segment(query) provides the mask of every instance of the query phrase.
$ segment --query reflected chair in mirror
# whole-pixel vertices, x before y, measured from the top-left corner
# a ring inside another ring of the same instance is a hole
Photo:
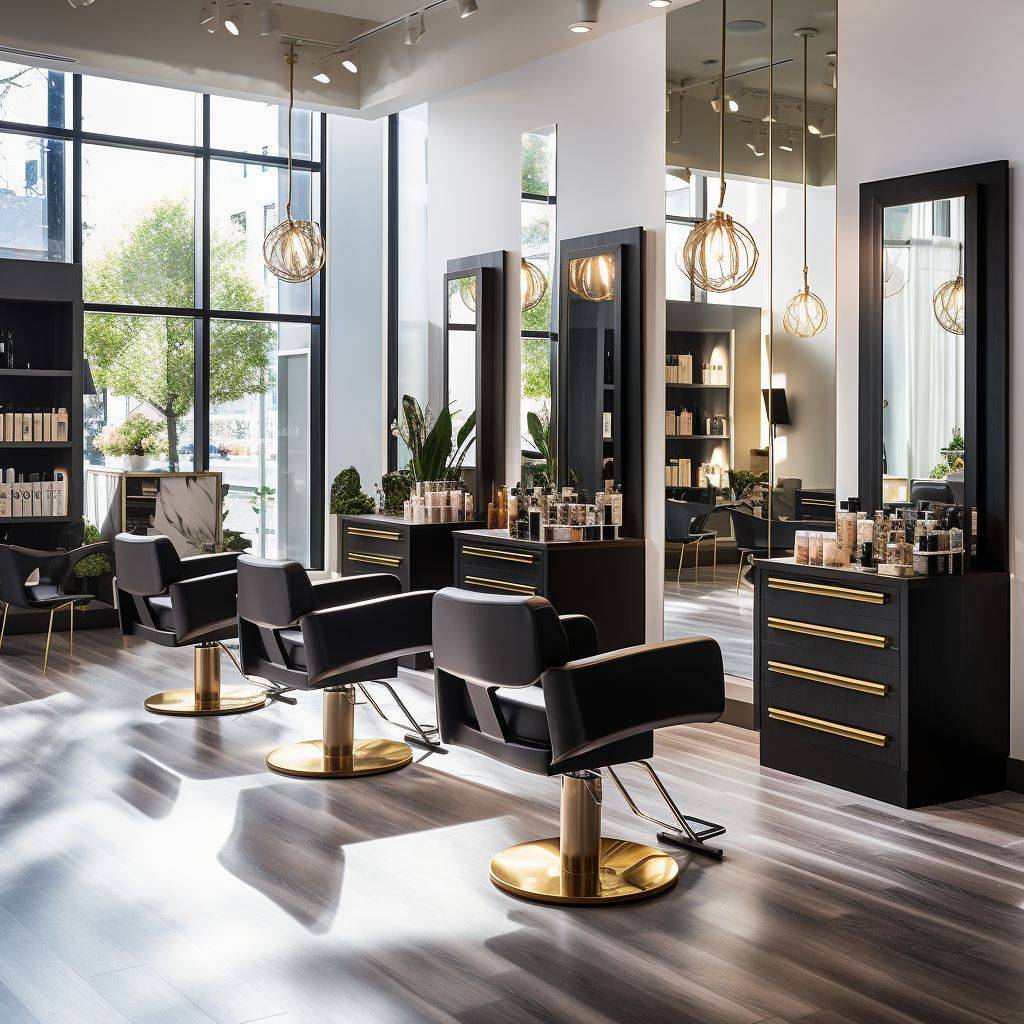
[[[593,621],[582,615],[559,616],[545,598],[479,594],[447,587],[434,597],[433,636],[439,722],[442,742],[468,747],[512,767],[543,776],[561,777],[561,835],[519,844],[496,855],[490,862],[490,880],[505,892],[542,903],[608,904],[646,899],[670,888],[678,878],[677,862],[662,849],[601,836],[602,772],[606,770],[632,812],[662,828],[658,840],[720,860],[723,851],[707,844],[726,830],[721,826],[682,814],[651,765],[654,730],[672,725],[717,721],[726,707],[720,646],[711,639],[687,639],[597,654],[598,638]],[[673,823],[662,822],[642,811],[625,788],[618,767],[635,762],[647,773],[670,810]]]
[[[923,502],[929,505],[934,504],[950,505],[957,504],[953,488],[948,481],[929,479],[915,479],[911,481],[910,499],[912,503]]]
[[[171,648],[193,646],[193,687],[155,693],[145,701],[146,710],[158,714],[185,716],[211,716],[248,712],[264,707],[272,695],[265,688],[254,685],[223,687],[221,683],[221,651],[226,649],[222,641],[236,637],[237,552],[180,558],[169,538],[160,535],[146,536],[119,533],[114,541],[116,579],[115,586],[122,638],[138,637],[158,645]]]
[[[357,690],[385,722],[403,728],[403,724],[392,721],[366,686],[371,682],[385,687],[414,732],[405,739],[434,752],[446,753],[435,741],[436,727],[418,723],[387,679],[397,676],[397,658],[431,650],[430,613],[433,590],[403,593],[400,578],[386,573],[362,575],[313,583],[300,563],[243,556],[238,561],[239,648],[242,671],[294,690],[323,690],[323,737],[277,747],[266,758],[267,767],[280,774],[306,778],[346,778],[383,773],[406,767],[413,760],[410,744],[381,738],[355,739],[354,731]]]
[[[690,544],[695,544],[694,583],[698,583],[700,545],[702,540],[711,541],[713,548],[713,578],[717,581],[717,549],[718,537],[715,531],[706,529],[709,516],[715,511],[715,505],[666,499],[665,521],[667,542],[680,544],[680,552],[677,570],[677,583],[680,582],[685,551]]]
[[[69,647],[73,652],[75,608],[82,609],[93,600],[93,595],[71,588],[73,584],[82,582],[74,574],[75,567],[86,558],[110,551],[108,542],[99,542],[68,551],[41,551],[8,545],[0,545],[0,602],[3,606],[3,617],[0,626],[0,652],[2,652],[9,610],[12,606],[30,611],[49,612],[49,622],[44,654],[43,671],[47,671],[55,614],[66,609],[69,613]],[[37,572],[39,581],[33,583],[26,582]]]

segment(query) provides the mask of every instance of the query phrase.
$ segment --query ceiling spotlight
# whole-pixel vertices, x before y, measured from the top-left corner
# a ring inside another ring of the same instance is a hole
[[[77,9],[81,7],[86,7],[92,4],[94,0],[68,0],[68,2],[73,8]]]
[[[672,0],[648,0],[649,6],[653,8],[663,8],[671,6]]]
[[[319,72],[313,75],[314,80],[322,84],[330,84],[331,80],[330,76],[325,69],[321,69]]]
[[[417,44],[424,34],[425,30],[423,10],[406,15],[405,22],[405,34],[404,43],[408,46],[413,46]]]
[[[260,31],[260,36],[265,37],[275,34],[281,30],[281,19],[280,15],[279,4],[271,4],[260,11],[259,15]]]
[[[822,135],[822,128],[820,122],[816,121],[812,121],[808,120],[808,132],[813,135],[818,136]]]
[[[227,17],[224,22],[225,29],[233,36],[238,36],[240,32],[241,19],[242,17],[240,13],[235,13]]]
[[[217,0],[201,0],[200,7],[200,26],[204,28],[211,34],[216,32],[219,27],[219,10],[217,4]]]
[[[577,20],[569,25],[569,31],[579,34],[590,32],[599,21],[599,0],[577,0],[578,12]]]
[[[721,103],[721,95],[719,87],[716,86],[715,94],[711,101],[711,106],[715,113],[720,113],[722,108]],[[739,110],[739,104],[730,94],[726,94],[726,109],[733,114]]]
[[[794,146],[792,138],[788,138],[790,139],[784,141],[780,141],[779,146],[779,150],[786,152],[794,152]]]
[[[358,73],[358,66],[354,54],[350,53],[346,54],[342,54],[342,58],[341,62],[342,66],[351,73],[354,74]]]
[[[826,65],[822,84],[837,90],[837,67],[835,61],[829,61]]]
[[[748,135],[746,143],[747,148],[751,151],[756,158],[761,158],[765,156],[765,150],[761,141],[751,131]]]
[[[479,10],[477,0],[454,0],[458,9],[460,19],[465,19]]]

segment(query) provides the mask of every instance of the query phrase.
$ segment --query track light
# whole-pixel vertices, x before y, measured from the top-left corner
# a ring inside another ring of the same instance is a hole
[[[715,94],[711,101],[711,106],[715,113],[720,113],[722,109],[721,102],[721,94],[719,88],[716,86]],[[725,98],[726,102],[726,109],[732,113],[736,113],[739,109],[739,104],[730,94],[726,94]]]
[[[458,9],[460,19],[465,19],[479,10],[477,0],[454,0]]]
[[[577,0],[578,14],[577,20],[569,25],[569,31],[579,34],[589,33],[598,22],[599,18],[599,0]]]
[[[313,80],[323,84],[330,84],[331,80],[330,76],[326,69],[326,66],[322,63],[318,72],[313,75]]]
[[[354,54],[350,52],[350,53],[341,55],[342,57],[341,63],[343,67],[351,73],[354,74],[358,73],[358,65]]]
[[[649,6],[653,8],[665,8],[671,6],[672,0],[648,0]]]
[[[82,7],[86,7],[92,4],[94,0],[68,0],[69,5],[76,9]]]
[[[807,128],[808,132],[813,135],[818,136],[822,135],[822,128],[820,122],[816,121],[810,121],[809,119]]]
[[[755,136],[753,132],[749,132],[746,144],[747,148],[751,151],[756,158],[761,158],[765,156],[765,149],[759,138]]]
[[[786,152],[794,152],[794,146],[792,136],[786,140],[779,143],[779,150]]]
[[[224,21],[224,28],[232,35],[237,37],[240,33],[240,29],[242,17],[241,12],[236,12],[228,15]]]
[[[265,37],[275,34],[281,30],[281,19],[280,15],[279,4],[271,4],[261,10],[259,14],[260,36]]]
[[[829,61],[826,65],[822,84],[837,90],[837,67],[835,61]]]
[[[404,41],[406,46],[413,46],[417,44],[424,34],[425,30],[423,10],[406,15],[405,22],[405,37]]]
[[[204,28],[211,34],[216,32],[219,27],[220,15],[219,9],[217,5],[217,0],[201,0],[200,7],[200,26]]]

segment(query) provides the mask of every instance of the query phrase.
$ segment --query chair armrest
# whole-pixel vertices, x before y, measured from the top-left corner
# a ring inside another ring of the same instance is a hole
[[[235,621],[237,616],[237,571],[230,571],[183,580],[172,584],[169,588],[175,625],[175,635],[178,643],[186,643],[212,629]]]
[[[414,591],[313,612],[300,619],[306,656],[309,687],[329,685],[329,679],[402,656],[429,651],[432,647],[431,616],[434,591]]]
[[[720,645],[710,638],[694,638],[623,649],[575,661],[544,673],[543,683],[554,765],[563,760],[580,756],[607,744],[667,726],[692,722],[712,722],[721,717],[725,707],[724,673]]]
[[[58,581],[52,575],[50,578],[52,582],[58,582],[58,588],[62,593],[67,592],[67,586],[75,568],[79,563],[92,556],[102,554],[112,555],[112,545],[105,540],[91,544],[82,546],[69,552],[62,556],[68,561],[63,570],[62,579]]]
[[[188,580],[231,571],[236,569],[239,552],[224,552],[214,554],[191,556],[181,560],[182,580]]]
[[[597,654],[599,649],[599,640],[598,633],[595,623],[587,616],[580,614],[558,616],[569,643],[569,661],[591,657]]]
[[[368,574],[321,581],[312,584],[315,612],[346,605],[402,593],[402,584],[397,576],[387,573]]]

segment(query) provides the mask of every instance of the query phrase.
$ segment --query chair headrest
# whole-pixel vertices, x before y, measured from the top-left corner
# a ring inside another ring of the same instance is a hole
[[[555,610],[545,598],[480,594],[453,588],[446,588],[435,594],[432,612],[432,634],[435,665],[444,671],[467,680],[493,686],[527,686],[537,681],[547,669],[564,664],[569,660],[569,643]]]
[[[241,555],[238,560],[238,615],[242,618],[260,625],[275,628],[285,628],[314,609],[313,588],[305,569],[299,562],[262,559],[252,555]]]
[[[135,595],[145,597],[162,594],[171,584],[181,579],[181,560],[170,539],[161,535],[146,536],[122,533],[114,538],[114,549],[118,589]]]

